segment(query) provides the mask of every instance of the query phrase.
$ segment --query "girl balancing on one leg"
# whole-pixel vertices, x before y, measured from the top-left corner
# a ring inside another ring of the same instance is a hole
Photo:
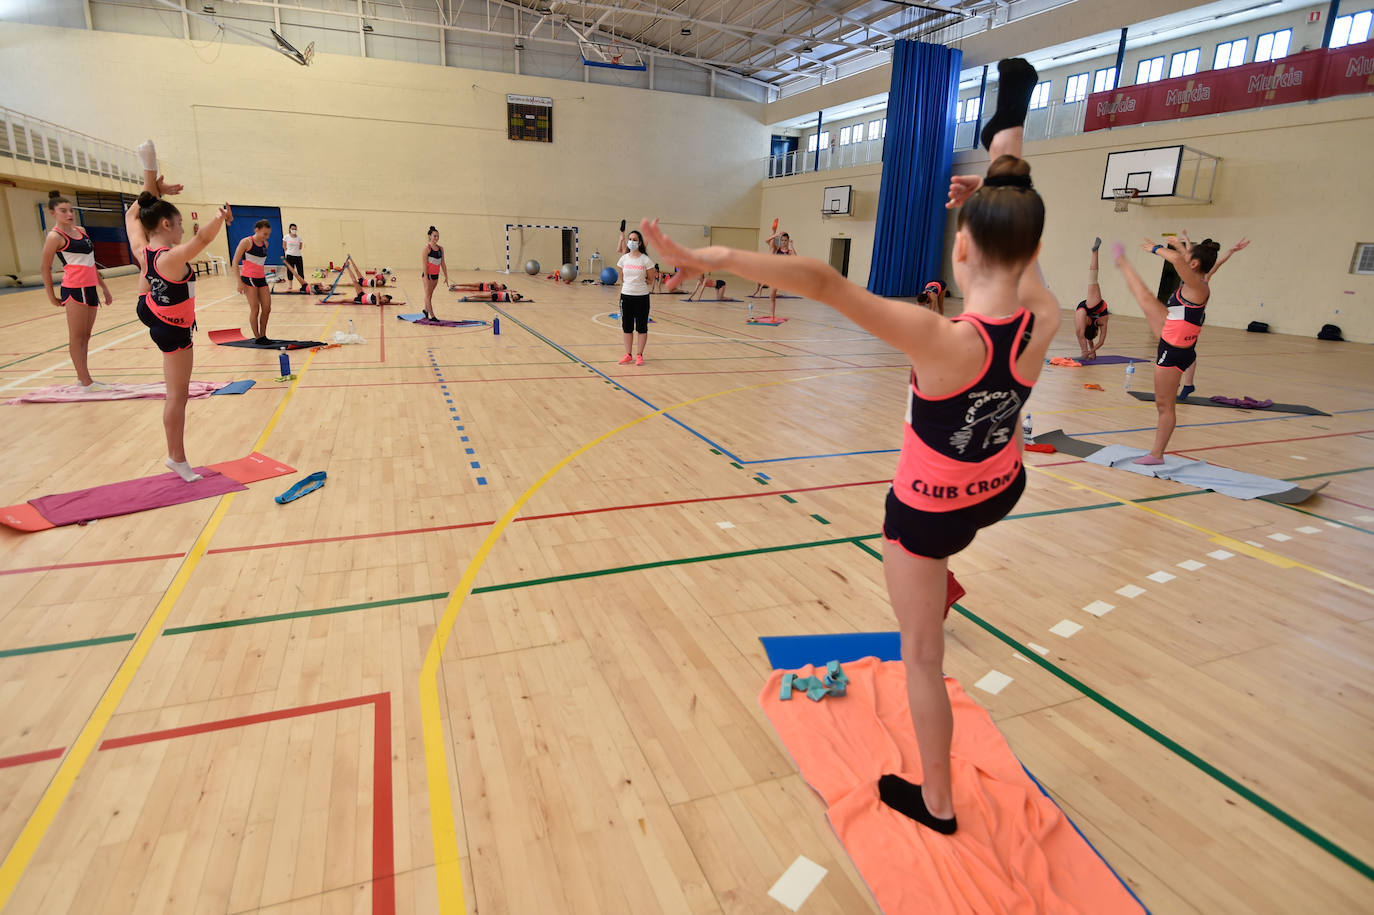
[[[638,365],[644,365],[643,353],[647,342],[651,284],[657,274],[652,257],[648,254],[642,232],[632,229],[625,240],[626,252],[619,259],[617,266],[622,282],[621,293],[619,301],[625,350],[625,354],[618,362],[623,365],[633,362]],[[636,349],[635,333],[639,335]]]
[[[783,256],[797,256],[798,252],[788,233],[777,233],[777,222],[775,219],[774,228],[774,233],[767,241],[771,254]],[[768,284],[770,288],[770,314],[772,319],[776,321],[776,308],[778,289],[775,284]]]
[[[1157,414],[1157,429],[1150,453],[1137,459],[1136,463],[1147,465],[1163,464],[1163,456],[1176,425],[1176,397],[1182,377],[1196,359],[1196,343],[1205,319],[1205,308],[1211,294],[1206,276],[1215,267],[1219,246],[1210,240],[1192,246],[1188,251],[1146,240],[1142,248],[1168,260],[1179,274],[1182,284],[1173,294],[1166,305],[1159,302],[1126,258],[1124,248],[1119,242],[1113,245],[1114,260],[1158,340],[1157,358],[1154,370],[1154,391]]]
[[[1194,392],[1198,360],[1195,359],[1183,374],[1181,387],[1177,399],[1178,403],[1185,402],[1188,396]],[[1225,262],[1234,254],[1248,247],[1250,242],[1247,238],[1243,237],[1226,252],[1220,255],[1215,263],[1207,273],[1205,278],[1210,286],[1211,280]],[[1189,238],[1186,230],[1180,230],[1178,237],[1185,254],[1190,254],[1194,246]],[[1213,244],[1212,239],[1205,239],[1201,244]]]
[[[1107,305],[1103,299],[1098,281],[1098,250],[1102,241],[1098,236],[1092,245],[1086,298],[1077,305],[1074,313],[1075,331],[1081,352],[1081,358],[1085,360],[1093,358],[1105,342],[1110,315]]]
[[[68,349],[79,384],[85,391],[95,391],[107,387],[91,378],[88,365],[89,341],[102,296],[105,306],[111,305],[112,296],[97,268],[94,253],[94,245],[88,233],[75,222],[76,212],[69,200],[60,196],[49,197],[47,205],[50,216],[55,220],[54,228],[48,233],[42,250],[40,271],[49,299],[54,306],[65,307],[69,337]],[[51,271],[53,258],[59,259],[63,266],[60,295],[54,293]]]
[[[255,224],[254,232],[240,241],[235,251],[232,266],[239,271],[240,282],[239,291],[247,298],[249,305],[249,321],[251,334],[259,345],[268,342],[267,326],[271,311],[271,293],[266,278],[267,243],[271,235],[271,223],[267,220],[260,220]]]
[[[1030,184],[1030,166],[1020,158],[1021,128],[1037,74],[1025,61],[1003,61],[1000,106],[1019,106],[1019,117],[1002,117],[1007,127],[992,138],[988,179],[960,175],[951,182],[949,207],[962,204],[952,255],[954,274],[965,296],[964,312],[951,320],[905,302],[878,297],[845,279],[830,266],[814,259],[778,257],[717,247],[691,251],[675,245],[652,224],[644,224],[645,233],[686,271],[722,270],[822,301],[906,354],[913,367],[901,457],[886,505],[884,564],[890,598],[899,624],[912,722],[920,748],[921,786],[889,773],[879,781],[879,794],[885,804],[935,831],[947,834],[957,829],[951,774],[952,712],[942,674],[948,558],[966,548],[979,530],[1005,517],[1025,489],[1018,415],[1039,373],[1060,319],[1057,301],[1043,283],[1037,261],[1045,205]]]
[[[421,276],[425,294],[424,314],[432,320],[436,319],[433,309],[432,300],[433,294],[438,284],[438,280],[441,270],[446,284],[449,280],[443,248],[439,244],[439,232],[434,226],[430,226],[426,245],[422,252],[422,272]]]
[[[192,334],[195,324],[195,274],[188,264],[214,240],[222,224],[233,219],[227,203],[188,241],[183,242],[184,228],[179,210],[163,197],[181,192],[181,185],[169,185],[157,174],[156,153],[150,140],[138,148],[144,169],[144,190],[126,212],[126,226],[129,242],[143,274],[137,316],[149,329],[150,337],[162,353],[166,392],[163,417],[168,455],[164,463],[189,483],[201,478],[187,460],[184,443],[185,416],[189,382],[194,362]]]

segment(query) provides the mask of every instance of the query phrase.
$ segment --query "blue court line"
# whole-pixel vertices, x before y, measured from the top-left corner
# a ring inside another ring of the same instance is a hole
[[[628,394],[655,411],[662,409],[547,337],[541,334],[515,316],[491,304],[492,309],[554,349],[601,377],[612,385]],[[663,416],[733,460],[744,464],[738,457],[724,447],[676,418],[669,413],[664,413]]]
[[[878,450],[858,451],[842,453],[833,453],[753,460],[738,460],[743,464],[756,464],[803,460],[876,454],[898,453],[900,449],[882,449]]]
[[[872,450],[808,455],[752,460],[743,460],[736,458],[741,464],[756,464],[878,454],[898,453],[901,449]],[[1273,416],[1231,421],[1179,424],[1176,429],[1270,421],[1277,421],[1311,417],[1305,414],[1290,414],[1281,416]],[[1156,427],[1152,425],[1146,427],[1101,431],[1089,431],[1074,434],[1090,437],[1094,436],[1146,431],[1153,431]],[[1361,408],[1349,410],[1336,411],[1335,415],[1371,412],[1374,408]]]

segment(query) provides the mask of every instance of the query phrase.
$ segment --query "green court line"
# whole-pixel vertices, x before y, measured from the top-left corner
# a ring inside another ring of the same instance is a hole
[[[879,539],[881,533],[853,537],[761,548],[753,550],[661,561],[650,563],[474,588],[476,594],[571,580],[609,575],[661,567],[702,562],[851,542],[875,557],[882,558],[880,553],[868,547],[862,542]],[[449,596],[446,592],[323,608],[223,621],[165,629],[163,635],[174,635],[318,616],[440,599]],[[134,639],[134,633],[0,650],[0,658],[68,650]],[[1009,515],[1003,520],[1016,520],[1121,506],[1121,501]],[[1205,494],[1209,491],[1189,491],[1131,500],[1135,502],[1145,502]],[[1300,479],[1305,479],[1374,470],[1373,466],[1311,475]],[[795,505],[796,500],[783,493],[782,498]]]
[[[2,365],[0,365],[0,369],[4,369],[31,359],[67,348],[68,344],[65,342],[47,350],[32,354]],[[97,336],[127,326],[131,324],[140,323],[139,319],[133,319],[92,333],[92,337]]]
[[[1069,686],[1193,766],[1369,879],[1374,880],[1374,868],[1281,808],[1081,681],[957,602],[953,609]],[[882,556],[860,544],[856,544],[881,560]]]
[[[883,557],[881,553],[864,543],[857,540],[853,543],[860,549],[881,561]]]
[[[1351,523],[1321,515],[1293,505],[1282,504],[1283,507],[1299,513],[1344,527],[1356,530],[1366,534],[1374,535],[1374,530],[1370,530]]]
[[[823,525],[828,525],[831,523],[823,517],[818,514],[813,514],[809,516],[816,520]]]
[[[0,658],[4,658],[102,645],[112,643],[133,641],[136,637],[135,633],[124,634],[73,641],[0,650]]]

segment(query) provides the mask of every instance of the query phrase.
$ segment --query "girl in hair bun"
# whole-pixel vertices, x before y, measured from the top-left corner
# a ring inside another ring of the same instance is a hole
[[[663,259],[681,265],[683,278],[709,271],[729,272],[823,302],[904,353],[912,364],[901,455],[886,505],[884,563],[890,599],[899,624],[912,722],[920,748],[921,786],[889,773],[878,782],[881,801],[927,828],[946,835],[957,828],[950,753],[953,719],[942,673],[944,617],[951,588],[947,559],[970,544],[978,532],[1011,512],[1025,486],[1019,413],[1039,375],[1060,320],[1059,304],[1044,284],[1037,261],[1045,214],[1043,201],[1031,185],[1029,164],[1021,158],[1022,127],[1030,92],[1005,92],[998,112],[1004,127],[991,136],[988,180],[960,175],[951,182],[949,207],[961,206],[952,255],[953,275],[964,297],[963,312],[952,320],[904,301],[880,297],[847,280],[825,262],[803,257],[782,257],[715,246],[692,251],[674,243],[653,223],[643,222],[644,236],[663,250]],[[1034,87],[1035,69],[1019,59],[1001,65]],[[904,769],[917,771],[914,759]]]
[[[427,241],[422,253],[422,270],[421,277],[425,293],[424,314],[431,319],[436,319],[433,309],[432,298],[439,281],[441,270],[446,284],[450,283],[443,249],[439,243],[439,232],[435,226],[431,225],[428,231]]]

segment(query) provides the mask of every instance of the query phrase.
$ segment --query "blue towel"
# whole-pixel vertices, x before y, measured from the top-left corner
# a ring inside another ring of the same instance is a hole
[[[1171,454],[1166,454],[1162,465],[1141,465],[1133,462],[1148,451],[1121,445],[1110,445],[1087,457],[1088,462],[1189,485],[1201,489],[1209,489],[1238,499],[1254,499],[1289,491],[1294,488],[1292,483],[1250,474]]]
[[[837,660],[844,664],[874,655],[881,661],[900,660],[900,639],[898,631],[885,632],[868,632],[772,637],[760,637],[773,669],[795,670],[808,665],[823,667],[830,661]]]
[[[217,395],[231,395],[244,393],[255,385],[255,381],[250,379],[237,381],[232,382],[212,393],[212,396]]]

